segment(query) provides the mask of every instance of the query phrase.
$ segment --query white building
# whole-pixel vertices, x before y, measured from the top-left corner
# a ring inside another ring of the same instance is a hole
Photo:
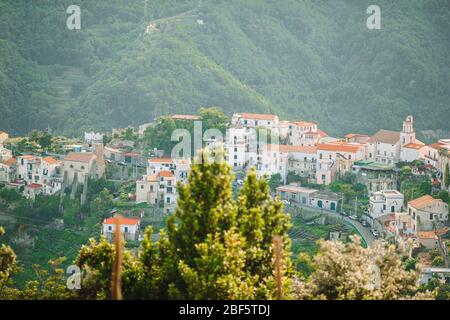
[[[374,192],[372,196],[370,197],[369,202],[369,213],[373,218],[377,218],[380,216],[388,214],[402,212],[404,200],[403,194],[396,190],[384,190],[382,191]]]
[[[438,279],[440,279],[441,284],[450,284],[450,268],[444,268],[433,267],[429,268],[425,268],[422,272],[420,278],[420,284],[428,284],[433,278],[437,276]]]
[[[256,153],[251,159],[250,154],[250,142],[254,140],[250,139],[251,133],[246,127],[242,126],[237,127],[230,127],[227,131],[224,146],[226,153],[225,158],[229,165],[235,169],[242,169],[246,168],[250,164],[254,164],[256,161]]]
[[[84,140],[85,144],[91,145],[95,143],[103,143],[103,135],[102,133],[90,132],[85,132],[84,135]]]
[[[141,222],[139,218],[120,218],[120,229],[123,236],[125,240],[131,240],[135,241],[139,239],[140,223]],[[104,220],[102,224],[102,234],[110,241],[114,240],[114,235],[116,228],[116,218],[111,217]]]
[[[269,178],[275,174],[280,174],[283,182],[286,182],[286,179],[288,171],[288,159],[290,150],[288,145],[269,144],[261,145],[261,152],[258,163],[256,167],[258,177],[268,176]]]
[[[0,162],[2,162],[12,158],[13,156],[12,152],[11,150],[4,148],[0,143]]]
[[[266,114],[244,113],[234,113],[232,117],[231,122],[232,126],[243,126],[248,128],[265,127],[271,129],[275,128],[279,123],[278,116],[271,114]]]
[[[0,183],[9,183],[15,180],[16,179],[17,165],[17,161],[15,158],[11,158],[0,163]]]
[[[355,161],[361,160],[365,158],[366,146],[362,144],[341,142],[334,142],[330,143],[322,143],[317,145],[317,153],[316,160],[317,158],[316,171],[316,183],[328,185],[335,179],[336,175],[342,175],[352,170],[352,167]]]
[[[317,123],[314,122],[300,121],[289,122],[289,144],[297,146],[313,146],[321,142],[321,139],[327,137],[327,134],[319,129]]]
[[[413,116],[409,115],[403,123],[402,132],[384,130],[380,130],[368,140],[369,147],[368,148],[368,159],[381,163],[394,164],[400,161],[412,161],[420,159],[423,153],[422,147],[420,147],[425,145],[420,141],[416,139],[416,137],[413,125]]]
[[[417,233],[417,232],[422,231],[431,231],[441,229],[443,225],[448,221],[448,204],[440,199],[436,199],[426,194],[425,196],[412,200],[408,202],[408,214],[412,217],[413,225],[413,231]]]
[[[168,171],[172,173],[176,178],[176,179],[182,183],[186,182],[190,169],[191,165],[191,161],[188,159],[157,158],[149,158],[146,173],[148,176],[152,175],[156,175],[162,171]]]
[[[136,203],[145,203],[158,206],[168,212],[174,209],[178,197],[177,190],[177,180],[173,173],[163,170],[154,175],[147,175],[143,176],[143,179],[136,181]]]
[[[400,161],[407,162],[412,162],[416,160],[424,160],[425,154],[426,150],[427,152],[427,148],[425,145],[416,143],[410,143],[401,147],[400,156]]]
[[[26,190],[25,191],[27,196],[34,198],[34,195],[38,193],[36,189],[41,188],[40,192],[44,192],[46,194],[51,195],[61,190],[61,178],[60,174],[61,162],[51,157],[39,157],[31,155],[24,155],[17,158],[17,178],[24,181],[28,187],[28,185],[34,185]]]
[[[317,147],[313,146],[291,146],[289,152],[289,159],[288,157],[289,164],[288,171],[304,177],[308,177],[315,180],[315,174],[317,158]]]

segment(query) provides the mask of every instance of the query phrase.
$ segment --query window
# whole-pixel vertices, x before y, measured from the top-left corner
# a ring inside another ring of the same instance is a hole
[[[429,214],[429,220],[433,220],[433,214]]]
[[[108,231],[112,231],[112,226],[108,226]]]
[[[237,148],[234,148],[234,152],[237,152]]]
[[[124,233],[128,233],[129,231],[129,230],[128,226],[125,226],[124,229]]]
[[[319,154],[319,159],[322,159],[322,153]]]
[[[141,185],[141,189],[144,189],[144,185]]]
[[[170,197],[167,197],[166,199],[166,203],[169,204],[170,204]]]
[[[234,159],[236,160],[237,159],[237,155],[234,155]]]

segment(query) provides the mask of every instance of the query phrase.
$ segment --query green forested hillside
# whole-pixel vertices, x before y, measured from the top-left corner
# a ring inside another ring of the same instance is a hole
[[[417,129],[448,131],[450,116],[450,2],[446,0],[376,0],[381,9],[382,30],[366,29],[367,7],[374,1],[364,0],[88,0],[80,1],[82,30],[72,31],[66,28],[66,8],[74,2],[70,0],[1,0],[0,7],[0,128],[14,133],[25,133],[34,128],[51,128],[65,134],[78,134],[85,129],[106,129],[151,121],[156,116],[173,112],[194,113],[198,108],[212,105],[220,107],[230,114],[235,111],[275,112],[285,119],[317,120],[328,133],[339,135],[351,131],[372,133],[379,128],[398,129],[404,117],[410,113],[416,116]],[[150,21],[156,21],[157,29],[149,34],[143,32]]]

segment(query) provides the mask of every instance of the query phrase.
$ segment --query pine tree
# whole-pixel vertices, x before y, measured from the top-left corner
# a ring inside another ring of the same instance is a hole
[[[285,275],[291,274],[292,269],[290,257],[290,239],[287,232],[290,227],[290,217],[282,211],[282,202],[278,199],[273,199],[270,194],[268,183],[266,179],[258,179],[254,168],[249,171],[242,188],[239,193],[237,202],[238,210],[238,214],[237,218],[239,231],[246,240],[246,249],[247,255],[245,267],[249,274],[257,277],[258,283],[257,298],[269,298],[274,292],[273,287],[274,283],[273,274],[273,236],[281,236],[283,243],[283,267]],[[267,286],[272,287],[269,291]],[[285,282],[285,287],[289,282]]]

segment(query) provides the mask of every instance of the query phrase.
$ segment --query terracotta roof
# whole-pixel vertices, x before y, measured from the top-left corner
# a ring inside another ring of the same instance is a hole
[[[140,223],[140,219],[138,218],[127,218],[123,217],[122,219],[121,217],[121,225],[135,225]],[[110,218],[104,219],[103,224],[115,224],[116,222],[116,218],[112,217]]]
[[[40,184],[33,183],[29,184],[25,187],[33,189],[41,188],[43,186]]]
[[[136,152],[128,152],[124,154],[124,156],[135,157],[141,156],[140,155],[140,154]]]
[[[151,158],[147,160],[149,161],[147,162],[152,163],[170,163],[174,161],[170,158]]]
[[[17,164],[17,160],[14,158],[10,158],[10,159],[3,161],[3,164],[8,166],[12,166],[16,164]]]
[[[317,147],[315,146],[288,146],[289,148],[289,152],[298,152],[302,153],[315,154],[317,150]]]
[[[265,114],[247,113],[242,113],[240,114],[241,118],[246,119],[266,120],[270,120],[273,121],[278,116],[271,114]]]
[[[70,152],[64,159],[64,161],[69,161],[78,162],[89,163],[91,160],[96,158],[95,154],[88,152]]]
[[[421,209],[436,202],[439,202],[443,200],[433,198],[433,197],[429,195],[426,195],[419,198],[412,200],[408,202],[409,205],[417,209]]]
[[[32,155],[22,155],[20,156],[18,157],[20,158],[24,158],[22,159],[31,160],[36,159],[38,158]]]
[[[360,146],[355,145],[341,142],[342,143],[326,143],[318,144],[317,146],[317,150],[329,151],[342,152],[350,152],[355,153],[359,150]]]
[[[321,138],[326,137],[328,137],[328,134],[322,130],[321,129],[317,129],[317,131],[319,134]]]
[[[148,175],[147,177],[147,181],[150,182],[157,182],[159,180],[157,175]]]
[[[349,139],[355,137],[368,137],[368,135],[362,134],[348,133],[350,134],[344,135],[346,136],[344,137]]]
[[[51,157],[45,157],[41,159],[43,160],[43,161],[48,163],[49,164],[58,164],[61,162]]]
[[[445,149],[446,147],[446,145],[438,142],[430,145],[428,146],[436,150]]]
[[[374,143],[378,142],[390,144],[396,144],[400,139],[400,132],[394,131],[384,130],[380,130],[367,141],[370,143]]]
[[[163,177],[173,177],[173,173],[169,171],[160,171],[158,174],[158,176]]]
[[[423,146],[423,145],[415,143],[411,143],[407,144],[403,146],[404,148],[417,149],[417,150],[422,148]]]
[[[302,121],[291,121],[290,123],[296,126],[304,127],[309,126],[313,126],[318,124],[316,122]]]
[[[171,118],[175,120],[200,120],[201,118],[200,116],[194,115],[174,114],[176,115],[172,115]]]
[[[436,239],[438,235],[441,235],[446,233],[448,229],[440,229],[442,230],[430,231],[419,231],[418,234],[418,238],[423,239]]]

